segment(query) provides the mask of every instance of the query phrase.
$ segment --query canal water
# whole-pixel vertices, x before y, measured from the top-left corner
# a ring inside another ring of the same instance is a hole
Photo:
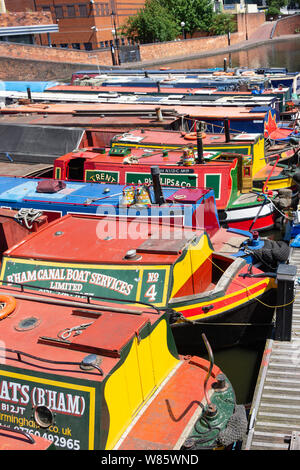
[[[286,67],[289,72],[300,72],[300,35],[296,35],[292,40],[272,41],[263,45],[229,53],[224,53],[212,56],[193,59],[189,59],[184,61],[168,63],[168,67],[182,69],[223,67],[225,56],[227,60],[227,64],[231,63],[231,67],[247,67],[251,68],[268,67]],[[160,65],[152,68],[160,68],[161,64]]]
[[[286,67],[290,73],[300,71],[300,36],[295,36],[294,40],[273,42],[264,45],[243,50],[225,54],[224,53],[217,55],[179,62],[167,63],[167,67],[180,69],[187,68],[206,68],[223,67],[224,57],[227,57],[227,63],[231,62],[231,67],[248,67],[252,68],[265,67]],[[241,347],[239,346],[217,351],[213,351],[214,359],[214,363],[219,366],[229,379],[234,387],[238,404],[250,404],[253,398],[254,391],[265,346],[265,340]],[[270,232],[262,235],[278,240],[278,233]]]

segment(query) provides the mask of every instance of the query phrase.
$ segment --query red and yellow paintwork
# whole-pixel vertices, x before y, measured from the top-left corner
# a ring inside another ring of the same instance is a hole
[[[82,450],[105,449],[172,449],[180,447],[186,438],[192,419],[201,415],[202,411],[199,402],[205,407],[204,384],[209,368],[208,361],[195,357],[179,357],[165,315],[150,310],[132,307],[132,314],[103,310],[103,305],[92,311],[91,306],[72,298],[67,299],[76,303],[72,307],[46,293],[40,303],[17,291],[0,288],[0,292],[16,296],[17,304],[14,314],[1,323],[1,331],[6,343],[1,352],[5,359],[5,365],[0,372],[0,393],[4,396],[0,422],[8,426],[24,426],[35,436],[51,435],[56,448],[70,449],[73,445]],[[42,397],[51,392],[51,402],[42,402],[51,410],[55,410],[55,423],[43,429],[39,427],[33,415],[36,404],[31,405],[37,389]],[[66,413],[61,402],[56,410],[54,398],[61,395],[85,396],[85,406],[77,417]],[[95,354],[101,357],[101,374],[94,370],[85,373],[79,366],[86,354]],[[71,335],[68,341],[57,340],[59,332],[90,321],[89,326],[78,335]],[[215,365],[207,384],[207,395],[211,398],[214,393],[212,386],[221,370]],[[14,409],[6,405],[10,389],[4,388],[6,382],[15,383]],[[35,327],[21,330],[20,321],[34,316],[37,321]],[[17,352],[28,360],[16,362],[14,352],[17,344]],[[44,441],[41,436],[37,440],[36,450],[44,448]],[[174,422],[173,414],[177,418],[185,410],[184,417]],[[117,309],[118,305],[109,304]]]
[[[153,224],[149,226],[146,222],[137,222],[137,238],[131,239],[118,237],[107,240],[100,228],[107,225],[107,218],[79,215],[68,215],[50,224],[6,252],[2,263],[1,280],[5,281],[15,279],[22,283],[22,278],[13,278],[8,276],[10,267],[17,271],[47,267],[75,270],[84,270],[89,273],[104,269],[118,272],[122,279],[134,271],[140,274],[137,280],[134,300],[152,303],[160,307],[170,305],[189,319],[198,320],[215,318],[226,312],[230,317],[230,311],[246,305],[252,300],[275,288],[274,281],[267,277],[259,279],[248,277],[242,279],[239,275],[247,272],[248,265],[241,265],[231,272],[230,282],[216,292],[216,287],[233,263],[237,264],[236,259],[228,255],[215,253],[209,237],[204,231],[185,228],[184,235],[180,227],[168,227],[169,238],[166,238],[166,226]],[[150,270],[157,273],[157,280],[163,274],[163,285],[159,285],[160,295],[152,297],[147,288],[153,286],[153,292],[158,290],[157,281],[146,282],[144,274]],[[222,229],[215,237],[221,250],[233,236]],[[124,233],[129,228],[126,221],[114,220],[118,228],[117,233]],[[129,250],[136,250],[138,257],[133,259],[123,258]],[[90,284],[82,282],[80,293],[89,294]],[[115,294],[110,289],[104,289],[104,295],[110,297]],[[213,304],[208,313],[204,313],[203,307]],[[31,285],[27,278],[23,286]],[[49,288],[51,284],[47,281],[44,287]],[[254,273],[261,272],[254,268]],[[213,303],[210,297],[213,293]]]

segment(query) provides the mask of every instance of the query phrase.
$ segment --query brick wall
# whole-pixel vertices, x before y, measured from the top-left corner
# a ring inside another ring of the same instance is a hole
[[[51,63],[43,61],[38,61],[19,59],[1,58],[0,76],[0,80],[6,81],[13,80],[39,80],[44,81],[61,80],[66,82],[70,81],[73,72],[80,70],[90,70],[96,68],[89,65],[79,64],[81,65],[61,62],[62,63]]]
[[[160,43],[140,45],[141,60],[146,61],[157,59],[157,57],[164,58],[168,58],[177,56],[190,55],[212,51],[219,48],[225,48],[228,44],[227,35],[223,36],[220,36],[196,38],[188,39],[184,41]],[[231,34],[230,44],[233,45],[246,39],[246,30],[248,35],[249,35],[265,22],[265,14],[260,12],[256,13],[240,14],[236,15],[237,27],[237,32]]]
[[[226,47],[228,43],[227,35],[223,36],[211,36],[192,39],[188,39],[184,41],[149,44],[140,45],[140,55],[142,61],[150,61],[158,58],[172,58],[178,56],[189,56],[212,51],[217,49]],[[244,34],[242,33],[232,33],[230,41],[231,45],[235,44],[245,39]]]
[[[64,63],[90,64],[108,66],[112,65],[111,54],[108,50],[91,51],[91,55],[89,51],[82,51],[69,49],[67,50],[60,48],[50,48],[42,46],[1,42],[0,43],[0,58],[6,57],[19,59],[36,60],[46,61],[49,63],[53,62]],[[1,69],[3,64],[1,60]]]
[[[286,18],[282,18],[277,21],[274,33],[273,32],[273,37],[276,37],[284,35],[294,34],[296,29],[300,29],[300,14],[295,14],[297,15],[290,16]]]

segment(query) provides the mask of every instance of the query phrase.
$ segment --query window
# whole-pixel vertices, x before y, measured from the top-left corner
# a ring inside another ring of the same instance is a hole
[[[92,43],[90,42],[86,42],[88,43],[84,43],[84,47],[86,51],[87,50],[88,52],[88,50],[92,50]]]
[[[75,6],[73,5],[67,5],[67,11],[68,17],[75,17],[76,15],[75,10]]]
[[[63,18],[64,14],[63,16],[63,10],[62,6],[55,6],[55,12],[56,18]]]
[[[79,16],[82,17],[86,17],[88,16],[87,5],[85,4],[80,4],[78,5],[79,11]]]
[[[80,49],[80,43],[72,43],[72,48],[75,49]]]
[[[50,11],[50,6],[42,6],[42,10],[45,11]]]
[[[68,44],[66,43],[61,43],[60,46],[62,48],[68,48]]]
[[[103,41],[100,41],[100,47],[103,48],[105,47],[105,45]]]

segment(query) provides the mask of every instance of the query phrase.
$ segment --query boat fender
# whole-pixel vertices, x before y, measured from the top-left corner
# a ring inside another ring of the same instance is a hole
[[[248,421],[246,413],[245,405],[236,405],[234,412],[230,418],[228,422],[227,427],[223,430],[221,430],[217,438],[218,444],[224,446],[225,448],[239,441],[243,441],[246,435],[248,426]]]
[[[178,312],[172,309],[173,308],[167,308],[165,312],[168,319],[169,324],[171,325],[175,323],[181,318],[182,318],[182,315]]]
[[[14,311],[16,306],[16,300],[13,296],[7,295],[0,295],[0,303],[3,304],[4,304],[4,306],[0,311],[0,320],[4,319]]]
[[[288,260],[290,252],[290,246],[284,241],[277,241],[265,239],[263,248],[257,249],[253,248],[249,250],[253,256],[256,260],[262,262],[266,266],[271,269],[276,269],[279,263],[284,263]]]

